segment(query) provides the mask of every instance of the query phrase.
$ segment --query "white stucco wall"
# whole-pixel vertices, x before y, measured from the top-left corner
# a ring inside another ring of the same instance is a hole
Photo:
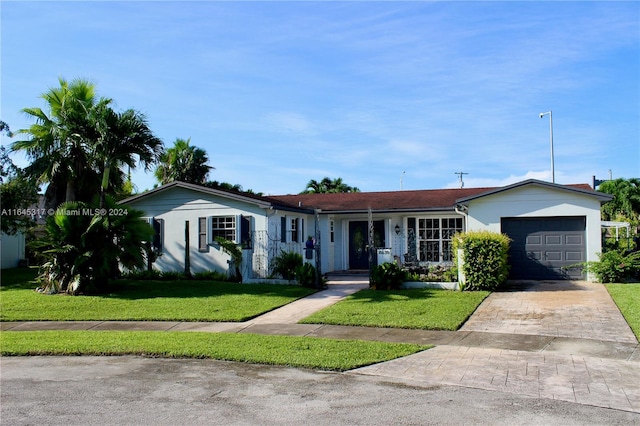
[[[596,261],[601,250],[600,209],[600,202],[594,197],[576,192],[533,185],[526,185],[483,197],[469,202],[468,209],[468,230],[487,230],[495,232],[501,232],[501,218],[516,217],[586,217],[586,261]]]
[[[224,253],[217,245],[209,244],[206,252],[199,252],[198,247],[198,218],[213,216],[233,216],[244,215],[253,217],[253,229],[260,230],[266,229],[267,223],[267,210],[254,205],[231,199],[223,198],[184,188],[175,187],[128,203],[131,207],[144,211],[145,216],[163,220],[163,253],[154,264],[154,268],[163,271],[184,271],[185,247],[185,222],[189,220],[190,257],[192,273],[213,270],[224,272],[228,270],[228,261],[230,256]],[[252,268],[253,258],[245,252],[245,258],[243,262],[243,276],[250,271],[246,268]]]

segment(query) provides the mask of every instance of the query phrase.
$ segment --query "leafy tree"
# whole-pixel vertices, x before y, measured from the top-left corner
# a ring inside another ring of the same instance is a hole
[[[342,178],[331,179],[328,177],[324,177],[321,181],[311,180],[308,182],[305,191],[302,192],[302,194],[311,193],[338,193],[361,192],[357,187],[352,187],[348,185],[343,182]]]
[[[0,133],[3,132],[9,137],[12,137],[13,135],[7,123],[1,120],[0,121]]]
[[[623,234],[621,238],[607,238],[604,243],[604,250],[614,250],[623,251],[629,249],[640,248],[640,241],[638,237],[638,230],[640,226],[640,179],[636,178],[625,179],[621,178],[615,180],[605,181],[599,185],[598,191],[610,194],[614,196],[613,200],[603,204],[601,208],[601,216],[603,220],[625,222],[629,222],[631,226],[631,231],[630,235]]]
[[[106,197],[105,205],[109,210],[114,209],[121,213],[109,216],[97,214],[93,216],[85,213],[91,208],[89,204],[81,202],[66,202],[60,205],[55,214],[47,217],[43,237],[34,244],[43,254],[46,261],[42,267],[40,278],[46,292],[51,293],[63,292],[70,294],[105,292],[110,279],[118,275],[120,265],[128,269],[140,268],[144,266],[146,257],[145,241],[150,241],[153,235],[153,229],[142,220],[143,212],[117,205],[111,197]]]
[[[208,181],[203,184],[203,186],[214,189],[220,189],[255,195],[260,196],[264,194],[261,192],[256,192],[251,189],[245,190],[243,189],[242,185],[238,184],[232,184],[228,182]]]
[[[621,178],[613,180],[607,181],[600,184],[597,191],[613,195],[614,199],[602,206],[602,216],[603,220],[614,220],[622,218],[637,224],[640,217],[640,179],[636,178],[625,179]]]
[[[155,172],[155,176],[162,185],[174,181],[181,181],[196,184],[205,184],[208,174],[214,168],[207,165],[208,157],[206,153],[203,149],[190,145],[190,138],[186,140],[178,138],[174,143],[174,146],[168,149],[160,158],[160,163]]]
[[[34,225],[34,221],[31,214],[27,214],[23,209],[33,208],[37,206],[38,200],[38,188],[33,182],[26,179],[22,170],[15,165],[9,157],[6,148],[0,145],[0,198],[2,209],[2,218],[0,221],[0,230],[6,234],[13,235],[19,231],[25,231]]]
[[[243,192],[243,188],[242,185],[238,184],[232,184],[228,182],[211,181],[207,181],[202,185],[213,189],[222,189],[230,191],[241,192]]]

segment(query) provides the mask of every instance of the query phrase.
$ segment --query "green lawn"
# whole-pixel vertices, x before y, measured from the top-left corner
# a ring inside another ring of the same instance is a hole
[[[631,328],[638,339],[640,340],[640,284],[637,283],[633,284],[604,284]]]
[[[432,289],[409,289],[411,290],[388,291],[363,290],[334,305],[305,318],[301,323],[313,323],[345,325],[444,330],[457,330],[475,310],[480,303],[488,296],[490,292],[462,292]]]
[[[124,320],[197,321],[244,321],[291,302],[314,292],[315,290],[296,286],[230,283],[209,281],[137,281],[117,280],[111,293],[98,296],[45,295],[34,291],[37,285],[33,280],[37,271],[33,269],[2,270],[0,294],[0,321],[40,321]]]
[[[343,371],[412,354],[430,347],[423,345],[285,336],[188,332],[129,332],[107,331],[37,331],[11,332],[5,331],[0,334],[0,353],[4,356],[28,355],[135,355],[180,358],[208,358],[233,361]]]

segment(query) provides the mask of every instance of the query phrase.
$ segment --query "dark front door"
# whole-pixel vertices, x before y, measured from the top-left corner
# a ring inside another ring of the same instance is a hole
[[[369,243],[369,238],[368,221],[353,221],[349,223],[349,269],[369,269],[369,255],[368,251]],[[374,231],[374,247],[385,247],[384,228],[384,221],[373,221]]]
[[[501,222],[502,232],[508,235],[512,240],[509,251],[510,273],[510,278],[515,279],[584,279],[581,268],[566,268],[585,261],[586,246],[585,237],[586,217],[537,217],[535,218],[503,218]]]

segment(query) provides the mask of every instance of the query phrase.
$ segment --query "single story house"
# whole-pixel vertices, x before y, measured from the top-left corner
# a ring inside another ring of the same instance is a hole
[[[511,279],[547,279],[584,278],[580,270],[565,270],[562,266],[597,260],[601,247],[600,205],[613,197],[595,191],[587,184],[563,185],[535,180],[528,180],[497,188],[478,188],[261,196],[210,188],[181,182],[173,182],[131,197],[120,202],[142,211],[156,230],[154,245],[160,254],[153,266],[161,271],[183,270],[187,239],[192,272],[211,270],[227,271],[229,258],[214,241],[217,236],[239,243],[243,250],[242,274],[246,282],[270,277],[272,260],[282,252],[296,251],[319,266],[322,273],[349,270],[366,270],[369,266],[368,246],[372,235],[373,244],[386,259],[434,264],[452,262],[452,239],[456,232],[471,230],[488,230],[507,234],[512,240],[510,252]],[[315,250],[306,250],[306,242],[311,237]]]

